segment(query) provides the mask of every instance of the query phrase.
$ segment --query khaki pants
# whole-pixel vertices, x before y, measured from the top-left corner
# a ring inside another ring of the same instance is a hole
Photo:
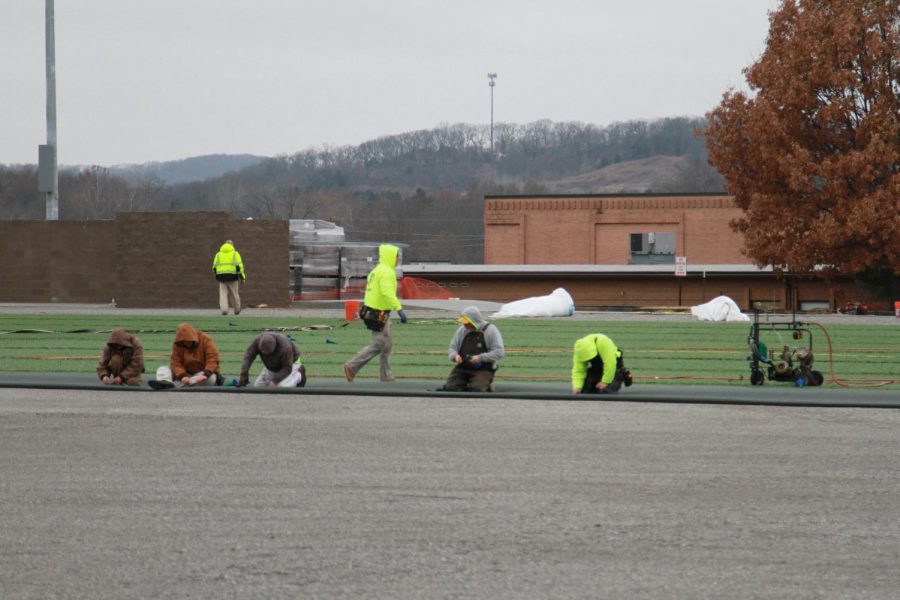
[[[232,306],[236,315],[240,313],[241,307],[239,292],[240,280],[232,281],[219,281],[219,301],[220,309],[223,315],[228,313],[229,304]]]
[[[361,350],[355,357],[346,363],[346,366],[355,374],[373,358],[380,355],[380,381],[392,381],[393,379],[389,363],[390,354],[392,349],[391,324],[388,320],[383,330],[378,332],[372,330],[372,342]]]

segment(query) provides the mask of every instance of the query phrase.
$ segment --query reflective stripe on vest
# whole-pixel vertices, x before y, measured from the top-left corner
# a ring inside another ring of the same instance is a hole
[[[215,262],[215,269],[217,274],[238,274],[237,265],[235,259],[236,255],[233,251],[231,254],[231,260],[228,262],[220,262],[221,251],[216,255]]]

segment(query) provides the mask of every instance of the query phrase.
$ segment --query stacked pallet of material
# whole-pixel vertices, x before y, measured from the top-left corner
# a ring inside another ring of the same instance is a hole
[[[339,298],[340,245],[344,240],[344,229],[326,221],[310,219],[306,220],[294,219],[289,222],[290,242],[291,292],[293,300],[318,300],[335,299]]]
[[[378,244],[360,244],[358,245],[346,245],[341,248],[341,299],[360,299],[364,297],[367,274],[378,264]]]

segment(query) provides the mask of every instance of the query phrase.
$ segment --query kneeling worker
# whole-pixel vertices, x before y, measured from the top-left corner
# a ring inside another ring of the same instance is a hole
[[[141,382],[141,374],[144,370],[143,347],[138,337],[128,333],[121,326],[112,330],[103,351],[97,370],[98,376],[104,385],[120,385],[139,386]]]
[[[156,380],[148,382],[151,387],[158,390],[175,387],[222,385],[222,379],[220,370],[218,349],[210,336],[187,323],[180,323],[177,328],[169,365],[158,367],[156,374]]]
[[[264,367],[254,383],[254,387],[303,387],[306,382],[306,372],[300,358],[300,352],[296,345],[286,336],[280,333],[268,332],[259,335],[252,341],[245,352],[237,385],[243,387],[249,384],[249,369],[256,357],[260,356]]]
[[[577,340],[574,345],[572,376],[572,383],[573,393],[617,393],[624,382],[625,387],[632,385],[632,377],[630,373],[624,366],[622,353],[608,336],[601,334],[591,334]]]
[[[497,327],[484,320],[478,308],[474,306],[468,306],[456,321],[461,325],[454,334],[448,349],[448,356],[455,364],[442,389],[446,391],[475,391],[480,392],[493,391],[492,382],[500,360],[505,352],[503,339]]]

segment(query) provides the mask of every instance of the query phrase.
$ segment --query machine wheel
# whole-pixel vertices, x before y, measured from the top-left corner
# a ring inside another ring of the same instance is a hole
[[[822,373],[816,370],[812,370],[810,374],[811,375],[810,380],[810,384],[814,386],[821,386],[824,382],[824,377]]]
[[[751,384],[755,386],[762,385],[765,380],[764,374],[760,370],[755,370],[751,372],[750,380]]]

